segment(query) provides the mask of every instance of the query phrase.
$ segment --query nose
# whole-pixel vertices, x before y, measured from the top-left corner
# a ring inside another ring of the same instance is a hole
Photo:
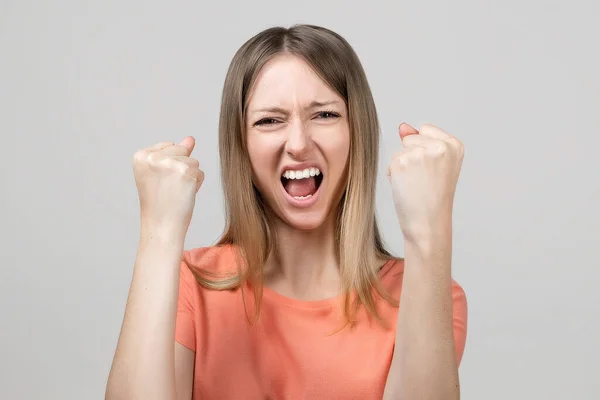
[[[293,158],[297,160],[305,160],[308,156],[311,150],[312,142],[307,128],[302,121],[297,120],[292,123],[289,129],[285,147],[285,151]]]

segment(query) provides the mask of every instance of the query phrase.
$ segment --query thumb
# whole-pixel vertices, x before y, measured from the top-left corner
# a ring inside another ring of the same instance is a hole
[[[192,152],[195,146],[195,141],[194,137],[190,136],[187,136],[180,144],[180,145],[185,147],[188,151],[188,156],[191,155]]]
[[[402,141],[408,136],[414,134],[419,134],[419,132],[414,128],[410,125],[404,122],[402,123],[401,123],[398,129],[399,129],[399,134]]]

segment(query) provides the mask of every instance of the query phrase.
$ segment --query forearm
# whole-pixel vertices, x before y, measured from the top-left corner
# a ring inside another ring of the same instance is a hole
[[[440,225],[437,231],[414,241],[405,241],[405,267],[401,294],[394,354],[383,398],[391,400],[417,399],[434,400],[460,399],[460,393],[453,330],[451,259],[452,240],[451,223]]]
[[[135,263],[133,277],[123,323],[107,387],[106,398],[111,400],[122,399],[175,399],[174,339],[181,259],[183,248],[183,240],[174,240],[165,235],[158,235],[156,231],[151,233],[146,231],[142,234]]]

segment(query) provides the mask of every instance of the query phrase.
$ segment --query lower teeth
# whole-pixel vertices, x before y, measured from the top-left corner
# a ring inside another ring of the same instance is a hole
[[[311,195],[313,194],[310,194],[306,196],[292,196],[296,199],[300,200],[307,199],[313,196]]]

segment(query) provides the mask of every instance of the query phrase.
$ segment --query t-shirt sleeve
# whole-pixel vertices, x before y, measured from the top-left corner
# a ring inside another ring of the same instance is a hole
[[[454,280],[452,286],[453,310],[453,319],[454,335],[457,364],[460,365],[463,356],[466,343],[467,329],[467,320],[468,312],[466,294],[462,287]]]
[[[195,309],[195,303],[194,299],[197,298],[198,293],[195,289],[197,282],[185,261],[182,261],[180,268],[180,276],[178,300],[176,320],[175,340],[191,350],[195,351],[196,347]]]

